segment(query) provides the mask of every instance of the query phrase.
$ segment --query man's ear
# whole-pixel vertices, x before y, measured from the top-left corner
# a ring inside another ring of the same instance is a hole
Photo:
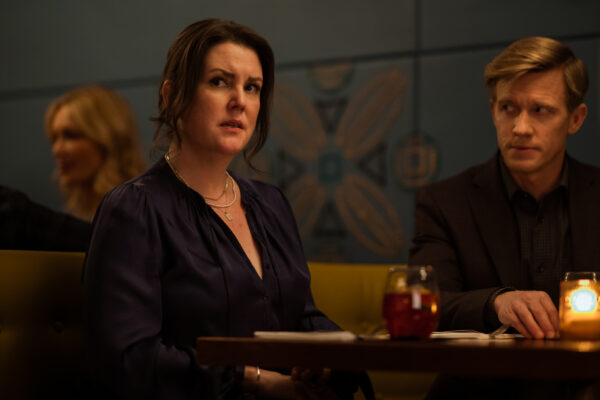
[[[579,130],[585,119],[587,115],[588,111],[587,106],[583,103],[581,103],[572,111],[569,117],[569,121],[568,134],[571,135],[575,134]]]
[[[490,98],[489,101],[489,105],[492,118],[495,124],[495,103],[494,99]]]
[[[172,89],[172,81],[168,80],[165,80],[162,85],[160,91],[162,99],[165,104],[167,103]]]

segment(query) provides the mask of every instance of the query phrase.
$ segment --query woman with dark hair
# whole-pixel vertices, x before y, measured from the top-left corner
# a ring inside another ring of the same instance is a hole
[[[257,366],[221,367],[202,366],[196,363],[195,340],[197,336],[252,336],[254,331],[275,330],[298,331],[339,329],[316,308],[310,290],[310,278],[292,211],[282,192],[270,185],[238,176],[226,170],[235,155],[243,151],[248,163],[266,141],[274,73],[273,51],[265,40],[247,27],[224,20],[203,20],[185,28],[169,49],[160,92],[155,144],[167,150],[164,157],[138,178],[117,187],[104,198],[96,217],[84,275],[88,356],[93,377],[103,385],[124,398],[198,399],[203,398],[295,398],[352,397],[355,384],[327,370],[268,371]]]

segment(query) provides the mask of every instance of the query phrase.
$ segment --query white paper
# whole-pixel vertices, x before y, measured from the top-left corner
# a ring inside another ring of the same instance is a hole
[[[522,338],[523,336],[519,334],[509,334],[503,333],[494,335],[476,331],[472,330],[456,330],[454,331],[437,331],[432,333],[430,337],[432,339],[471,339],[494,340],[504,340],[509,339]]]
[[[353,341],[357,339],[357,337],[354,333],[347,331],[316,331],[306,332],[284,331],[257,331],[253,333],[255,337],[276,340],[278,339],[283,340],[297,340],[320,341]]]

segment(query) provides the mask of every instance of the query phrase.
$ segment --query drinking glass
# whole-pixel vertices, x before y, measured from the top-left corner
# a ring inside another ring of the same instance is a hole
[[[591,340],[600,339],[600,309],[599,305],[600,285],[600,272],[595,271],[581,272],[566,272],[564,278],[560,283],[559,318],[560,335],[561,339],[585,340]]]
[[[427,338],[436,329],[439,318],[439,307],[440,297],[433,267],[429,265],[411,265],[413,266],[391,267],[387,276],[383,305],[383,316],[391,339],[410,338]]]

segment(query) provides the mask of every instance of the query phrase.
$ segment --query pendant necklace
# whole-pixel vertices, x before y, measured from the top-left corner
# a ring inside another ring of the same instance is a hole
[[[210,206],[217,208],[222,209],[224,214],[228,221],[232,221],[233,216],[226,210],[236,202],[237,198],[237,193],[235,185],[233,179],[226,170],[225,184],[222,192],[219,196],[215,198],[211,198],[207,196],[201,195],[204,199],[205,203]],[[177,178],[189,188],[195,191],[183,178],[179,173],[179,172],[172,163],[172,156],[170,152],[167,152],[164,157],[165,159]],[[230,202],[223,204],[217,204],[212,201],[217,201],[223,197],[227,191],[229,186],[229,182],[231,182],[232,190],[233,194],[233,198]]]
[[[210,206],[222,209],[226,218],[231,222],[233,218],[232,215],[226,210],[235,203],[237,199],[237,192],[234,184],[232,184],[232,189],[234,196],[232,200],[228,203],[224,204],[218,204],[205,200],[206,204],[210,205]],[[230,175],[226,172],[227,176],[228,179],[233,180]]]

